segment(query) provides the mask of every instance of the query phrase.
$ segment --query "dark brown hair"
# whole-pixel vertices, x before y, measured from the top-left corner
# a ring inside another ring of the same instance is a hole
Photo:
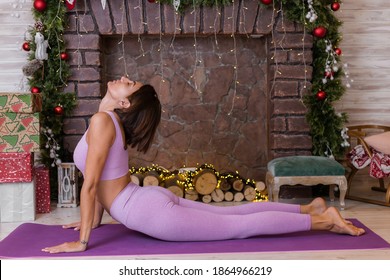
[[[134,148],[136,147],[138,151],[146,153],[152,143],[156,130],[161,118],[161,105],[156,92],[151,85],[144,85],[138,90],[128,97],[128,99],[131,105],[128,109],[116,109],[115,111],[120,117],[125,133],[125,138],[126,144]]]

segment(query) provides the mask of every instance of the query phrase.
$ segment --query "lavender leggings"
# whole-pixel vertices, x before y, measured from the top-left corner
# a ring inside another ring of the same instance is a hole
[[[266,202],[250,203],[234,206],[216,206],[184,199],[178,197],[168,190],[157,186],[141,187],[130,182],[118,195],[113,201],[110,211],[112,217],[129,228],[159,239],[170,241],[202,241],[246,238],[251,236],[277,234],[311,230],[311,220],[310,215],[300,213],[300,205]]]

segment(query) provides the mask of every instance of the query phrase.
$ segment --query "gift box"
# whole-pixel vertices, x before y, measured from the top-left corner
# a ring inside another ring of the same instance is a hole
[[[0,112],[3,113],[13,112],[14,113],[32,113],[41,112],[42,108],[42,95],[39,93],[32,93],[25,92],[21,93],[0,93]]]
[[[25,183],[0,183],[0,222],[14,222],[31,221],[35,220],[36,211],[35,206],[35,180]]]
[[[0,113],[0,152],[39,152],[40,137],[39,133],[40,129],[39,122],[39,113],[30,114],[18,113]]]
[[[36,185],[36,189],[35,193],[36,197],[36,213],[50,213],[51,210],[50,205],[51,200],[50,197],[50,188],[49,169],[44,166],[37,166],[33,168],[35,169],[34,170]]]
[[[0,183],[25,182],[31,182],[33,179],[33,157],[32,153],[0,153]]]

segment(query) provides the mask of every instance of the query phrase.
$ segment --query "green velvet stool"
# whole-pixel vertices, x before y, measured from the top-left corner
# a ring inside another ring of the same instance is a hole
[[[277,202],[279,196],[280,186],[285,185],[299,185],[312,186],[320,184],[330,185],[330,192],[329,194],[331,201],[334,201],[334,187],[331,185],[338,185],[340,192],[340,196],[339,200],[341,209],[343,210],[345,206],[345,197],[347,190],[347,181],[345,175],[345,168],[339,163],[333,159],[319,156],[289,156],[274,159],[268,163],[267,168],[266,181],[268,192],[269,200]]]

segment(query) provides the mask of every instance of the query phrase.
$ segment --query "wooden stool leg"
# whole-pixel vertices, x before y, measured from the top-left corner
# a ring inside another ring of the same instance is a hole
[[[266,183],[268,195],[268,199],[269,201],[273,201],[273,195],[272,197],[273,192],[274,182],[274,178],[270,172],[267,172],[266,175]]]
[[[386,196],[385,198],[387,203],[390,203],[390,182],[387,187]]]
[[[347,187],[348,187],[346,178],[344,176],[339,182],[340,196],[339,201],[340,199],[340,209],[343,210],[344,210],[345,206],[345,198],[347,191]]]
[[[333,202],[335,199],[334,189],[335,191],[335,185],[329,185],[329,197],[331,202]]]
[[[278,178],[276,178],[269,172],[267,172],[266,176],[266,180],[268,193],[268,197],[269,201],[271,201],[278,202],[280,187],[278,180]]]

